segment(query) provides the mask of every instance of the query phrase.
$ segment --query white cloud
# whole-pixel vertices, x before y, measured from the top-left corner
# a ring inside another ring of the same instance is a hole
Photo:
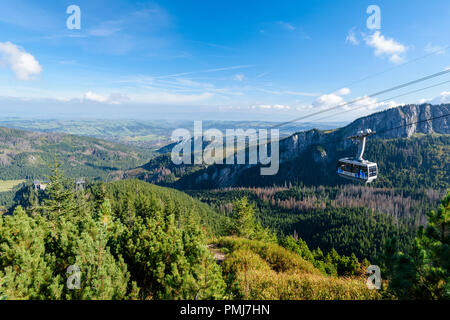
[[[88,91],[84,96],[84,100],[94,102],[105,103],[109,101],[110,100],[106,97],[99,94],[93,93],[92,91]]]
[[[383,106],[383,104],[381,104],[377,103],[377,98],[361,97],[354,100],[358,100],[354,103],[349,105],[344,106],[344,109],[349,110],[351,110],[355,108],[368,110],[372,110],[376,109],[381,106]]]
[[[377,102],[376,98],[365,97],[361,97],[355,98],[351,104],[345,104],[348,103],[342,96],[350,94],[351,90],[347,88],[343,88],[333,93],[322,95],[315,100],[311,105],[305,105],[300,108],[296,110],[303,111],[314,109],[315,111],[320,110],[324,110],[332,108],[337,107],[336,110],[346,111],[353,112],[354,115],[358,114],[359,115],[363,112],[379,110],[394,107],[398,105],[395,101]],[[320,120],[325,119],[331,117],[328,115],[316,120]]]
[[[290,110],[291,108],[290,106],[284,105],[277,104],[273,105],[257,105],[251,106],[251,109],[263,109],[268,110],[272,109],[277,110]]]
[[[347,102],[336,94],[324,95],[320,97],[312,105],[305,105],[295,108],[301,112],[314,112],[324,110],[335,107],[339,107],[328,113],[327,111],[322,117],[314,118],[313,121],[323,121],[346,120],[358,118],[379,111],[399,106],[400,104],[392,100],[388,101],[377,102],[377,98],[361,97],[355,98],[356,102],[348,105],[342,105]]]
[[[401,56],[397,54],[392,54],[394,55],[391,55],[389,59],[390,59],[390,61],[396,64],[398,64],[404,61],[404,58]]]
[[[332,93],[333,94],[326,94],[319,97],[312,103],[313,107],[320,109],[324,109],[336,106],[340,104],[344,103],[344,99],[340,96],[336,94]]]
[[[444,47],[437,45],[433,45],[430,43],[428,43],[424,49],[425,52],[428,53],[444,54],[445,52],[445,47]]]
[[[384,107],[384,109],[393,108],[403,105],[405,105],[405,103],[395,102],[397,101],[392,100],[390,101],[389,101],[377,103],[379,110],[382,107]]]
[[[358,40],[354,31],[354,29],[350,29],[346,37],[346,43],[349,43],[353,45],[359,45],[359,40]]]
[[[423,104],[429,102],[431,99],[424,98],[419,100],[418,101],[419,104]]]
[[[32,76],[40,74],[42,72],[42,68],[38,61],[30,54],[28,53],[22,48],[10,42],[0,42],[0,66],[5,65],[9,67],[14,73],[16,77],[20,80],[28,80],[32,79]]]
[[[272,109],[283,110],[289,110],[290,108],[290,106],[276,104],[276,105],[271,106],[274,108]]]
[[[450,103],[450,91],[442,91],[437,97],[431,98],[425,98],[418,100],[418,103],[421,104],[427,103],[432,104],[446,104]]]
[[[356,99],[358,100],[358,101],[350,105],[344,107],[344,109],[349,110],[355,110],[353,111],[360,110],[357,112],[363,112],[363,113],[367,111],[373,112],[387,109],[395,107],[399,105],[401,105],[393,100],[386,101],[382,101],[378,102],[376,98],[365,97],[361,97]]]
[[[445,91],[441,93],[441,103],[450,103],[450,92],[446,91]]]
[[[213,93],[205,92],[201,94],[179,94],[166,91],[142,92],[138,92],[125,94],[119,93],[112,93],[108,96],[89,91],[84,94],[83,100],[87,102],[91,102],[113,104],[131,103],[132,104],[151,104],[160,103],[164,104],[168,103],[179,104],[191,103],[205,100],[213,96]]]
[[[336,92],[334,92],[338,95],[342,96],[343,95],[347,95],[351,93],[349,92],[351,92],[349,88],[342,88]]]
[[[436,97],[433,99],[431,101],[432,104],[443,104],[450,103],[450,91],[444,91],[437,97]]]
[[[371,35],[365,37],[364,39],[367,45],[374,48],[376,56],[385,57],[389,57],[390,61],[394,63],[399,63],[403,61],[403,54],[407,51],[407,47],[391,38],[386,38],[379,32],[381,31],[377,31]]]
[[[337,91],[333,93],[329,94],[325,94],[320,96],[312,103],[312,107],[322,109],[330,108],[341,104],[345,103],[345,101],[342,97],[342,96],[347,95],[351,92],[349,88],[342,88]]]

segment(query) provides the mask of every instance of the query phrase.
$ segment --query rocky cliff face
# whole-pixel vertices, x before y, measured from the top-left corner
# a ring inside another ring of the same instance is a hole
[[[328,133],[323,131],[315,130],[300,132],[280,141],[280,159],[283,161],[291,158],[299,154],[311,145],[332,143],[334,142],[347,149],[353,142],[344,138],[354,135],[358,132],[368,128],[379,133],[374,137],[380,139],[407,138],[419,133],[426,134],[450,134],[450,116],[445,117],[445,115],[450,115],[450,104],[436,105],[423,104],[421,105],[407,105],[390,109],[357,119],[345,127],[336,130]],[[426,120],[432,118],[438,118],[434,120]]]
[[[364,128],[370,128],[378,132],[377,138],[396,138],[409,137],[417,133],[430,134],[434,133],[443,134],[450,134],[450,117],[444,117],[450,114],[450,104],[436,105],[423,104],[421,105],[410,105],[389,109],[385,111],[376,113],[356,120],[348,126],[344,128],[346,133],[350,133],[355,132]],[[403,127],[383,133],[383,131],[400,126],[404,126]],[[433,120],[427,119],[438,118]],[[417,122],[421,123],[413,124]]]
[[[444,117],[450,114],[450,104],[442,105],[435,105],[423,104],[421,105],[408,105],[390,109],[357,119],[345,127],[329,131],[323,131],[315,129],[294,134],[280,141],[280,171],[284,170],[283,175],[289,177],[295,178],[295,171],[293,161],[299,161],[300,156],[305,157],[305,151],[309,152],[307,161],[312,161],[322,164],[322,168],[331,165],[337,156],[336,149],[347,150],[354,147],[354,143],[346,138],[356,134],[360,131],[368,128],[379,133],[375,136],[368,139],[381,139],[408,138],[415,134],[450,134],[450,116]],[[254,178],[256,170],[259,170],[257,165],[213,165],[182,178],[176,184],[177,188],[188,189],[227,187],[239,185],[250,172]],[[269,177],[260,179],[271,179]],[[426,119],[437,118],[433,120]]]

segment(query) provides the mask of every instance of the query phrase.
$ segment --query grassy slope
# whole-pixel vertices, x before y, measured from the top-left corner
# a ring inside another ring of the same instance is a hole
[[[380,299],[379,293],[368,289],[365,284],[365,279],[359,278],[339,278],[324,275],[310,263],[306,261],[296,254],[277,245],[258,241],[228,237],[219,239],[218,244],[229,252],[223,263],[224,275],[229,286],[237,298],[242,298],[260,300],[285,300],[322,299],[331,300]]]
[[[0,180],[0,193],[3,192],[8,192],[14,189],[14,187],[18,186],[20,184],[25,182],[25,180]]]

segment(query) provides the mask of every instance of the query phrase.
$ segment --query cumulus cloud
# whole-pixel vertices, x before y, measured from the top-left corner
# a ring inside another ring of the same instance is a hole
[[[312,104],[314,108],[323,109],[324,109],[336,106],[341,104],[344,103],[344,99],[339,95],[335,93],[331,93],[333,94],[328,94],[322,95],[315,100]]]
[[[431,99],[431,103],[434,104],[445,104],[450,103],[450,91],[443,91],[439,96],[434,98],[435,99]]]
[[[351,92],[349,88],[342,88],[331,94],[325,94],[318,97],[308,108],[312,107],[316,109],[325,109],[337,106],[346,102],[342,96],[348,95]]]
[[[301,112],[314,112],[340,106],[339,108],[333,109],[330,113],[326,112],[322,117],[314,118],[314,121],[356,118],[370,114],[374,112],[396,107],[402,105],[392,100],[388,101],[382,101],[378,102],[376,98],[362,97],[354,98],[355,102],[349,105],[343,105],[347,102],[345,100],[335,94],[333,95],[325,95],[320,97],[312,105],[304,105],[295,109]],[[318,111],[317,107],[321,108]]]
[[[407,47],[391,38],[387,38],[380,33],[380,31],[376,31],[376,32],[372,34],[365,37],[364,39],[367,45],[375,49],[375,55],[381,57],[388,57],[390,61],[394,63],[398,63],[402,62],[404,58],[403,55],[407,50]]]
[[[450,93],[449,91],[446,91],[442,92],[440,97],[441,99],[441,103],[450,103]]]
[[[38,61],[29,53],[28,53],[22,48],[10,42],[0,42],[0,66],[3,65],[9,67],[14,73],[17,79],[22,80],[30,80],[33,76],[38,75],[42,72],[42,68]]]
[[[319,110],[324,110],[340,106],[335,110],[351,111],[349,112],[359,110],[358,112],[371,111],[384,109],[394,107],[398,105],[395,101],[378,102],[376,98],[364,97],[358,97],[353,100],[354,102],[350,104],[342,97],[351,93],[350,89],[346,88],[343,88],[333,93],[322,95],[315,100],[311,105],[306,105],[296,110],[303,111],[312,109],[316,111]],[[324,117],[325,118],[329,117],[329,115]]]
[[[349,92],[351,92],[349,88],[342,88],[336,92],[334,92],[338,95],[342,96],[343,95],[347,95],[351,93]]]
[[[377,108],[380,109],[385,109],[399,107],[397,106],[405,105],[405,103],[397,102],[393,100],[389,101],[377,103]]]
[[[437,96],[433,98],[426,98],[420,99],[416,102],[420,104],[424,104],[426,103],[438,105],[439,104],[446,104],[450,103],[450,91],[443,91]]]
[[[377,103],[377,99],[376,98],[364,97],[360,97],[354,100],[358,100],[354,103],[349,105],[344,106],[344,109],[347,110],[357,109],[372,110],[385,106],[383,103]]]

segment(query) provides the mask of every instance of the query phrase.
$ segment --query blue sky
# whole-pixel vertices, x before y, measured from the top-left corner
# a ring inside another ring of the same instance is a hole
[[[0,0],[0,111],[4,116],[93,118],[162,118],[244,120],[288,120],[449,68],[449,49],[440,50],[450,45],[450,5],[448,0],[412,1],[249,1],[220,0],[174,1],[62,1]],[[360,109],[336,115],[332,113],[324,121],[348,120],[396,105],[428,101],[434,103],[450,102],[450,83],[390,101],[389,95],[363,100],[357,105]],[[66,26],[68,5],[78,5],[81,10],[81,30],[69,30]],[[366,21],[370,15],[365,11],[369,5],[378,5],[381,11],[381,29],[368,30]],[[390,94],[392,96],[418,88],[450,80],[450,75]],[[359,83],[355,81],[382,71],[388,71]]]

